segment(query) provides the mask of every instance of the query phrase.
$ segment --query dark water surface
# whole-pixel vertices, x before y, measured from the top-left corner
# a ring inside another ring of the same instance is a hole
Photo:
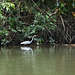
[[[75,75],[75,47],[70,46],[66,47],[62,46],[40,46],[42,47],[38,46],[33,46],[27,47],[23,46],[25,47],[17,46],[18,47],[14,46],[16,47],[3,47],[5,48],[1,47],[0,50],[0,75]]]

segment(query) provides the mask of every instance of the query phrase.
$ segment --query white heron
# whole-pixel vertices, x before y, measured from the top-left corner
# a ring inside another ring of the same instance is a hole
[[[33,43],[32,42],[35,36],[36,37],[38,35],[35,35],[33,36],[31,41],[25,41],[20,43],[26,45]]]

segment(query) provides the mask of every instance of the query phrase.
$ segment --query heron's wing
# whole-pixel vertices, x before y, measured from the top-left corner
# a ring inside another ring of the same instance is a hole
[[[21,42],[21,44],[30,44],[32,42],[28,41],[23,41],[25,42]]]

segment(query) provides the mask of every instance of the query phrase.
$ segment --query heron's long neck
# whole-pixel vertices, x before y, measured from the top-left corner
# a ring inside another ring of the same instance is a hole
[[[33,35],[31,42],[33,41],[34,37]]]

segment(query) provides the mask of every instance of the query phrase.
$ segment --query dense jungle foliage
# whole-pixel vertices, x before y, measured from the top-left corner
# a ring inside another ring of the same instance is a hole
[[[34,42],[39,45],[40,44],[46,44],[48,43],[53,44],[57,44],[61,43],[59,44],[68,43],[75,43],[75,11],[74,13],[75,7],[75,0],[0,0],[0,43],[1,45],[12,44],[20,44],[20,42],[26,40],[30,40],[32,36],[36,34],[37,35],[39,36],[34,39]]]

